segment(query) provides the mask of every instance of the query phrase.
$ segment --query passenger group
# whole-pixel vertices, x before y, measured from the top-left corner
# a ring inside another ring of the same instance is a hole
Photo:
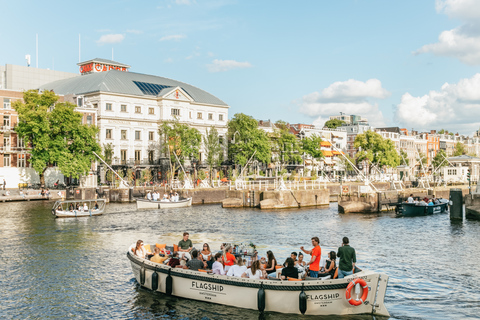
[[[178,193],[176,192],[170,191],[170,194],[164,193],[163,198],[160,198],[160,194],[158,191],[154,191],[152,192],[148,191],[147,195],[146,193],[146,198],[147,200],[156,201],[161,201],[166,202],[164,201],[178,202],[180,197]]]

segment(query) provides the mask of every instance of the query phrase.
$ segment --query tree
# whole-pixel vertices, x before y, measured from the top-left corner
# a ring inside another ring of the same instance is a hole
[[[288,126],[285,122],[281,121],[277,121],[275,125],[279,129],[276,129],[273,138],[274,145],[276,146],[276,150],[280,154],[281,160],[284,164],[293,162],[298,163],[302,161],[302,157],[301,154],[302,152],[300,143],[297,137],[289,131]]]
[[[400,165],[404,165],[409,166],[409,162],[408,155],[405,150],[400,150]]]
[[[221,153],[223,149],[219,141],[219,137],[218,132],[213,125],[207,132],[205,136],[203,137],[203,141],[205,149],[205,154],[206,162],[209,166],[210,179],[212,179],[212,168],[219,165],[221,160]]]
[[[305,153],[310,155],[311,157],[315,159],[319,159],[323,158],[323,153],[320,148],[320,144],[322,141],[321,137],[315,134],[314,134],[309,137],[304,138],[301,142],[302,142],[302,148]]]
[[[446,160],[447,156],[445,151],[442,149],[440,149],[435,156],[432,161],[432,165],[434,169],[435,170],[441,166],[447,166],[448,164],[448,162]]]
[[[49,165],[56,164],[63,175],[78,178],[80,174],[86,174],[90,169],[91,163],[97,159],[93,152],[100,153],[102,149],[95,139],[99,128],[90,125],[82,124],[83,115],[75,110],[76,106],[70,103],[57,103],[58,97],[54,92],[46,91],[40,94],[35,89],[24,92],[23,102],[15,101],[12,106],[18,114],[19,123],[15,130],[21,138],[25,139],[31,149],[30,162],[35,171],[39,173],[41,185],[45,185],[44,174]]]
[[[438,131],[438,134],[444,134],[445,132],[445,131],[442,127],[442,129]]]
[[[266,132],[258,128],[258,122],[252,117],[239,112],[228,122],[228,137],[230,142],[228,150],[229,159],[235,163],[242,165],[245,165],[255,152],[253,159],[259,160],[259,162],[268,164],[271,160],[271,145],[270,140]]]
[[[355,172],[355,170],[351,163],[355,164],[355,159],[351,158],[348,154],[344,154],[343,156],[339,157],[339,164],[345,171],[346,172]]]
[[[427,158],[425,154],[421,152],[418,153],[417,162],[418,160],[421,164],[426,165],[427,163]]]
[[[151,181],[152,181],[153,176],[152,175],[151,170],[149,168],[145,168],[147,169],[142,170],[142,178],[143,182],[146,182],[147,184]]]
[[[461,142],[457,142],[456,146],[455,144],[455,149],[453,155],[453,156],[457,156],[464,155],[467,153],[465,147],[465,145]]]
[[[358,161],[369,160],[369,172],[371,169],[373,164],[378,166],[397,167],[400,163],[400,158],[391,139],[385,139],[379,134],[370,130],[356,136],[354,143],[354,148],[360,148],[357,153],[356,158]]]
[[[108,143],[103,145],[103,153],[105,162],[110,165],[112,164],[113,152],[113,148],[112,143]]]
[[[331,128],[331,129],[335,129],[340,126],[341,126],[347,122],[337,119],[331,119],[327,121],[326,121],[324,125],[324,127]]]

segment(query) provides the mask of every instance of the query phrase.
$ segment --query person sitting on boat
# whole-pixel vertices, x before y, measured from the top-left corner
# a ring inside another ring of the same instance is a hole
[[[295,266],[295,264],[293,259],[291,258],[287,258],[286,260],[286,264],[287,266],[282,269],[281,276],[280,278],[283,280],[290,278],[293,278],[298,279],[299,276],[297,267],[296,269]]]
[[[427,206],[428,205],[423,198],[417,205],[420,206]]]
[[[152,200],[152,195],[150,191],[149,190],[146,196],[147,200]]]
[[[209,243],[204,243],[203,245],[203,249],[200,253],[200,257],[204,264],[204,268],[212,269],[213,262],[212,253],[208,244]]]
[[[242,275],[243,278],[262,279],[264,279],[264,275],[262,272],[259,260],[253,262],[251,268],[247,269]]]
[[[333,251],[332,251],[328,253],[328,260],[327,258],[324,268],[323,266],[320,274],[319,272],[319,277],[325,277],[329,275],[333,278],[336,266],[336,253]]]
[[[222,253],[218,252],[215,256],[215,261],[212,266],[212,272],[215,274],[221,275],[225,275],[225,271],[224,271],[222,263],[221,264],[222,258]]]
[[[84,203],[83,210],[83,211],[88,212],[89,210],[87,203]]]
[[[179,200],[179,195],[176,191],[175,193],[175,197],[174,201],[178,202]]]
[[[270,249],[268,252],[267,250],[267,259],[268,257],[267,265],[265,271],[267,272],[268,276],[275,277],[276,277],[276,266],[277,262],[273,253]]]
[[[187,268],[191,270],[198,271],[198,269],[203,269],[204,265],[202,261],[198,259],[198,252],[197,250],[193,250],[191,254],[192,254],[192,259],[187,262],[186,264]]]
[[[163,196],[162,202],[163,201],[169,201],[169,198],[167,193],[165,192]]]
[[[408,197],[406,202],[409,203],[414,203],[413,193],[412,195],[411,193],[409,197]]]
[[[97,201],[96,203],[95,201],[94,208],[92,209],[96,210],[100,209],[99,208]]]
[[[179,257],[182,258],[184,257],[189,260],[191,259],[190,251],[192,250],[193,246],[193,244],[191,240],[189,240],[189,234],[188,232],[184,232],[183,235],[183,239],[179,241],[178,245]]]
[[[224,253],[222,258],[226,273],[232,266],[233,266],[235,261],[235,257],[232,253],[233,248],[231,247],[233,246],[229,245],[225,248],[225,253]]]
[[[172,256],[168,263],[168,265],[172,268],[176,268],[174,267],[180,266],[180,264],[179,253],[175,251]]]
[[[319,277],[318,276],[318,271],[320,270],[321,248],[319,244],[319,238],[317,237],[312,237],[311,240],[314,247],[312,250],[305,250],[303,246],[299,248],[305,253],[311,255],[311,261],[307,263],[307,266],[309,266],[309,276],[315,278]]]
[[[242,257],[240,256],[238,256],[235,260],[235,265],[234,265],[228,270],[227,274],[228,276],[241,277],[243,273],[244,273],[247,271],[247,267],[244,265],[244,261]]]
[[[69,207],[69,211],[74,211],[75,209],[74,205],[72,202]]]
[[[142,240],[138,240],[136,244],[136,246],[134,250],[134,254],[143,259],[145,259],[148,253],[146,249]]]
[[[303,257],[304,259],[303,253],[299,252],[298,255],[298,259],[296,263],[295,262],[295,267],[297,268],[301,278],[303,278],[305,275],[305,269],[306,263],[307,262],[303,261]]]
[[[428,206],[433,206],[434,204],[433,200],[431,198],[428,202]]]
[[[162,264],[168,259],[168,256],[165,254],[164,253],[162,257],[161,255],[160,257],[161,249],[157,247],[156,246],[154,250],[154,254],[150,259],[150,261],[157,263]]]
[[[297,261],[297,252],[292,252],[290,258],[292,258],[294,262],[295,265]],[[288,258],[287,258],[283,265],[285,267],[287,266],[287,262]]]

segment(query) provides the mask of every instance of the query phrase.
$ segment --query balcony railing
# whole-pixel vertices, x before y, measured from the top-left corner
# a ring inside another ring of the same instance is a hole
[[[0,148],[0,153],[12,153],[10,152],[16,153],[23,152],[27,152],[27,149],[24,147],[19,147],[5,146],[1,145]]]
[[[0,126],[0,131],[3,132],[9,132],[14,131],[16,124],[15,124],[12,126],[8,125]]]
[[[143,165],[157,165],[159,164],[159,160],[157,160],[149,161],[148,158],[146,158],[144,159],[139,160],[131,159],[124,160],[118,159],[113,159],[112,164],[115,165],[124,165],[128,166]]]

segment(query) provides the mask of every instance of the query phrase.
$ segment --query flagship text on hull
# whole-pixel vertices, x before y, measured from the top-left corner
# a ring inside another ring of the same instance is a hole
[[[254,310],[292,314],[323,315],[337,315],[370,314],[389,317],[384,301],[389,277],[385,274],[371,271],[364,271],[339,279],[313,280],[309,279],[296,281],[243,278],[219,275],[179,268],[172,268],[168,265],[158,264],[137,256],[130,250],[136,246],[132,245],[127,252],[127,256],[131,263],[133,273],[138,283],[143,287],[167,295]]]

